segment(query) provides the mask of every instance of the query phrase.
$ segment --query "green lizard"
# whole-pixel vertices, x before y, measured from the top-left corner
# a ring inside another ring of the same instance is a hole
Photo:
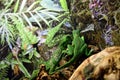
[[[78,57],[82,55],[84,52],[85,50],[85,53],[87,56],[91,54],[92,50],[91,49],[88,53],[87,46],[88,45],[84,42],[84,38],[82,37],[80,37],[79,32],[79,30],[74,30],[73,33],[73,38],[72,45],[68,45],[68,47],[66,51],[63,52],[67,52],[68,55],[72,55],[73,56],[67,63],[62,66],[59,67],[55,70],[59,70],[63,68],[67,67],[73,63],[77,58],[78,60]]]
[[[64,35],[61,39],[61,40],[57,49],[53,54],[53,55],[50,60],[46,62],[46,69],[49,70],[49,74],[52,74],[57,71],[64,68],[69,66],[70,65],[80,56],[85,52],[86,55],[91,55],[89,54],[93,51],[91,49],[88,53],[87,46],[88,45],[84,42],[84,38],[82,37],[80,37],[79,32],[79,30],[73,30],[72,35],[72,36],[68,35]],[[73,56],[67,63],[62,66],[58,67],[58,65],[60,61],[65,54]],[[73,36],[73,40],[72,39]],[[67,51],[66,49],[67,47]]]
[[[63,56],[63,55],[62,51],[67,47],[67,43],[68,45],[71,41],[70,40],[70,36],[69,35],[65,35],[62,37],[57,49],[56,49],[52,55],[51,59],[46,62],[45,61],[46,68],[49,72],[49,74],[53,74],[53,73],[57,71],[55,70],[60,61]]]

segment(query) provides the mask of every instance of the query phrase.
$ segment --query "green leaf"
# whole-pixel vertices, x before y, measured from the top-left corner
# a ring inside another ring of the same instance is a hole
[[[11,64],[15,65],[13,64],[18,64],[18,62],[16,60],[12,59],[11,62]]]
[[[67,19],[64,19],[62,22],[55,27],[49,30],[48,35],[46,40],[46,44],[49,44],[52,40],[54,36],[59,30],[63,23],[66,22]]]
[[[60,0],[61,7],[66,11],[68,11],[68,8],[66,0]]]
[[[15,0],[10,0],[10,1],[5,8],[5,10],[6,10],[11,6],[14,1]]]
[[[32,52],[30,53],[29,54],[29,59],[31,59],[33,57],[34,53]]]
[[[55,2],[51,0],[42,0],[40,3],[41,6],[50,10],[59,11],[63,11],[61,7],[57,4],[53,3]]]
[[[39,74],[39,69],[37,70],[35,70],[33,71],[30,79],[33,80],[36,76],[37,78],[38,72]]]
[[[16,3],[15,7],[14,8],[14,13],[17,12],[19,5],[20,0],[17,0]]]
[[[21,5],[19,11],[20,12],[22,12],[24,9],[25,5],[27,2],[27,0],[22,0]]]
[[[22,58],[21,60],[22,62],[31,63],[31,61],[25,58]]]
[[[38,59],[40,56],[40,54],[38,52],[34,51],[34,57],[35,55]]]
[[[27,11],[30,11],[33,7],[34,9],[34,6],[38,4],[39,2],[40,4],[40,0],[33,2],[27,9]],[[39,8],[41,7],[36,7]]]
[[[1,61],[0,64],[0,69],[4,69],[5,68],[9,66],[3,61]]]
[[[31,76],[27,70],[24,66],[19,60],[18,63],[20,70],[24,73],[25,77],[26,77],[30,78]]]
[[[50,28],[49,22],[41,15],[37,12],[34,12],[47,24]]]

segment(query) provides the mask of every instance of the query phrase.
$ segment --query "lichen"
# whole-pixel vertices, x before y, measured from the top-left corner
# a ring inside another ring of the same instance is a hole
[[[115,22],[115,24],[119,26],[120,28],[120,10],[116,11],[114,16]]]

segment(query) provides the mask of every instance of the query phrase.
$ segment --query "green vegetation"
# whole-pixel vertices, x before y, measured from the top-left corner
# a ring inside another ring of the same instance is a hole
[[[29,78],[27,79],[32,80],[37,76],[39,72],[39,68],[40,64],[45,64],[46,69],[50,75],[56,72],[57,72],[66,67],[68,67],[75,62],[78,58],[84,54],[87,56],[91,55],[92,50],[88,50],[87,45],[85,42],[84,37],[80,35],[80,30],[73,29],[73,28],[72,24],[71,24],[69,33],[60,33],[59,35],[59,31],[68,31],[63,28],[63,27],[67,27],[65,25],[68,21],[69,25],[71,23],[70,14],[71,14],[69,8],[68,10],[67,1],[65,0],[61,0],[59,1],[60,5],[54,3],[53,1],[49,0],[34,0],[30,4],[29,0],[10,0],[10,2],[7,0],[2,0],[4,1],[0,1],[3,7],[0,11],[0,46],[4,48],[6,46],[8,46],[5,54],[4,49],[0,49],[1,54],[5,55],[5,57],[1,58],[0,64],[0,80],[4,79],[5,80],[9,80],[8,77],[9,69],[11,69],[14,71],[14,68],[17,64],[18,70],[19,68],[18,74],[20,71],[20,75],[22,72],[22,76],[21,79],[24,78]],[[53,50],[52,56],[50,56],[50,59],[46,61],[41,56],[42,51],[39,51],[39,47],[43,44],[45,44],[48,48],[49,49],[55,47],[56,47],[56,50]],[[70,60],[63,65],[59,67],[59,63],[65,56],[69,56]],[[41,41],[43,38],[42,31],[46,31],[45,30],[49,31],[44,35],[48,37],[44,39],[47,40],[43,42]],[[32,67],[30,69],[26,66],[29,65]],[[14,72],[11,72],[11,74],[14,74]]]
[[[50,69],[49,72],[49,74],[52,74],[56,71],[64,68],[69,66],[73,63],[74,63],[76,59],[77,59],[81,56],[83,55],[81,54],[85,53],[86,56],[89,56],[91,54],[92,50],[90,51],[88,51],[87,46],[87,45],[84,40],[84,39],[83,35],[81,38],[80,35],[80,31],[78,30],[73,30],[72,35],[63,35],[63,36],[60,40],[59,45],[57,49],[53,54],[53,55],[50,60],[46,62],[46,69]],[[66,55],[72,56],[72,57],[68,62],[61,66],[57,67],[57,66],[62,58],[63,57],[65,56]]]

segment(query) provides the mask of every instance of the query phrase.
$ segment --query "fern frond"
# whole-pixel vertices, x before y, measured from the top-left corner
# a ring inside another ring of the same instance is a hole
[[[62,22],[55,27],[50,29],[48,33],[47,39],[46,40],[46,44],[49,44],[55,35],[59,30],[63,23],[65,23],[67,19],[64,19]]]
[[[27,0],[22,0],[19,10],[19,12],[23,12],[26,4],[27,2]]]
[[[8,54],[5,59],[5,60],[0,61],[0,80],[10,80],[7,78],[8,72],[8,71],[10,67],[9,67],[11,63],[10,63],[12,56],[12,54]]]
[[[6,5],[6,8],[2,11],[0,13],[0,37],[1,41],[0,39],[1,42],[0,43],[3,43],[3,45],[6,41],[11,49],[12,49],[12,45],[14,45],[14,40],[15,42],[16,35],[19,35],[19,32],[17,32],[15,25],[17,25],[17,24],[18,21],[18,23],[22,21],[23,22],[25,23],[21,23],[25,25],[23,26],[30,26],[31,29],[33,27],[32,22],[33,22],[37,23],[41,30],[43,30],[43,28],[41,22],[44,22],[47,26],[51,27],[50,23],[51,24],[55,19],[55,21],[59,21],[58,15],[59,16],[62,14],[59,12],[63,11],[62,8],[58,7],[59,6],[55,7],[57,6],[53,7],[51,6],[52,8],[51,10],[50,8],[43,5],[43,3],[47,4],[43,1],[45,0],[40,1],[42,2],[38,1],[38,0],[33,3],[28,7],[26,7],[26,1],[28,0],[21,0],[23,1],[17,0],[17,1],[14,7],[13,12],[11,12],[9,11],[13,9],[12,8],[10,9],[7,8],[11,8],[9,7],[13,5],[11,4],[15,1],[13,0],[11,0],[11,1],[7,7]],[[18,18],[17,23],[16,21],[12,19],[17,18]],[[51,2],[51,5],[56,5],[52,3],[54,2]],[[37,5],[39,6],[36,6]]]
[[[9,67],[7,67],[3,69],[0,69],[0,80],[10,80],[7,78]]]

